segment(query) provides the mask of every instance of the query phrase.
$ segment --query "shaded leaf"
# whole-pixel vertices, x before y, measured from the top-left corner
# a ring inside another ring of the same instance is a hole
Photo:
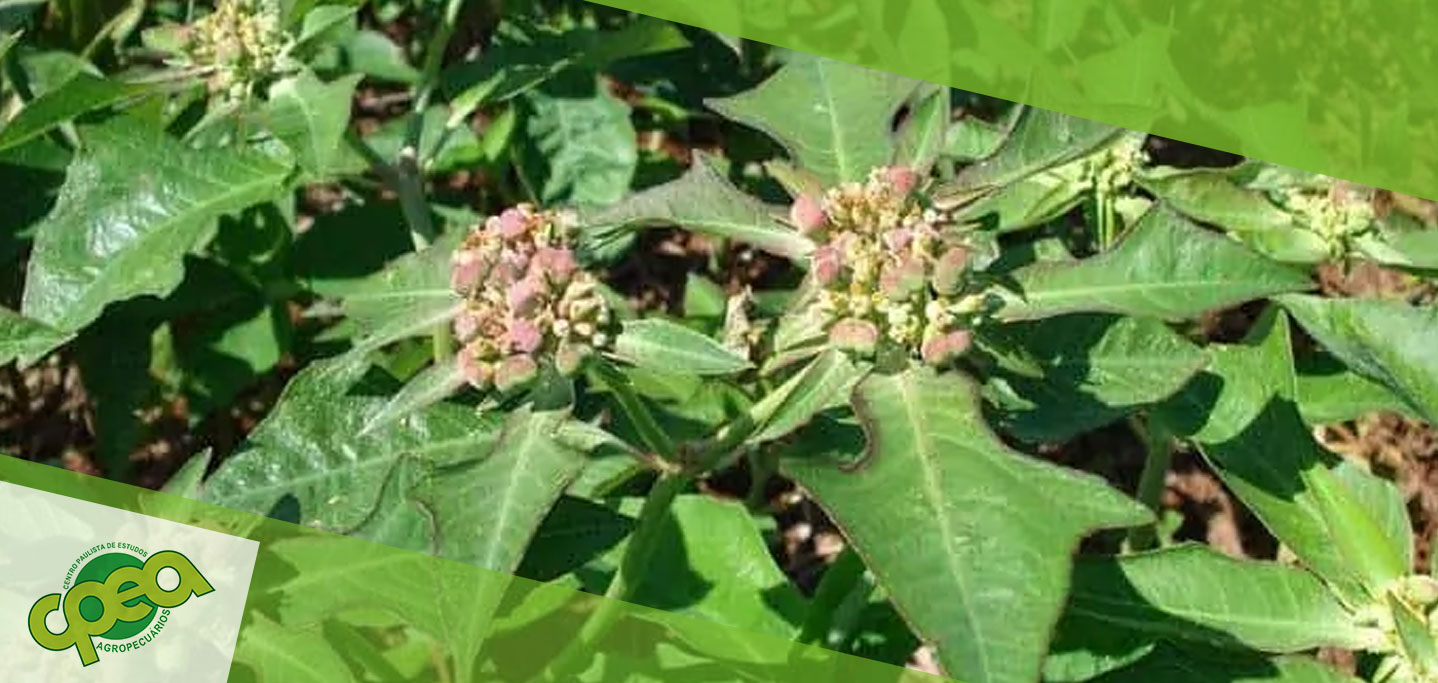
[[[932,87],[930,92],[919,100],[897,133],[896,163],[918,169],[921,174],[927,172],[941,152],[947,135],[951,115],[950,92],[947,87]]]
[[[153,90],[155,85],[142,83],[130,84],[106,79],[80,71],[58,87],[45,92],[24,107],[0,129],[0,151],[20,145],[84,113],[109,106]]]
[[[616,337],[612,353],[615,357],[638,367],[662,372],[678,370],[695,375],[721,375],[735,373],[752,367],[746,359],[709,337],[688,328],[656,318],[624,322],[622,332]]]
[[[407,254],[393,261],[380,272],[366,278],[348,291],[342,302],[344,313],[359,329],[356,349],[374,349],[402,339],[430,334],[441,326],[448,325],[463,304],[462,298],[454,292],[450,282],[451,259],[455,246],[464,236],[464,230],[450,230],[420,252]]]
[[[297,628],[277,623],[260,612],[252,610],[247,613],[244,627],[235,647],[234,660],[238,668],[250,669],[257,683],[343,683],[356,680],[344,661],[317,628]]]
[[[22,368],[30,365],[53,349],[68,341],[72,336],[0,306],[0,365],[5,365],[16,359]]]
[[[272,133],[290,148],[302,168],[318,178],[332,173],[342,152],[342,140],[349,123],[351,102],[355,89],[361,78],[360,74],[353,74],[325,84],[307,70],[296,76],[279,81],[271,87],[265,111],[265,121]]]
[[[1326,354],[1297,358],[1299,407],[1305,422],[1311,424],[1325,424],[1349,421],[1377,411],[1391,411],[1418,418],[1418,413],[1392,392],[1380,384],[1347,369],[1341,362]]]
[[[1034,107],[1027,107],[1019,116],[1014,128],[994,154],[962,170],[951,184],[935,192],[940,197],[964,197],[1007,185],[1028,176],[1086,155],[1126,131],[1110,125]]]
[[[1158,650],[1131,666],[1096,679],[1093,683],[1149,683],[1153,681],[1168,683],[1211,683],[1218,680],[1227,683],[1357,683],[1358,679],[1341,674],[1309,656],[1295,655],[1267,658],[1254,654],[1239,655],[1211,653],[1201,655],[1170,646],[1161,646]]]
[[[547,204],[608,205],[623,197],[633,179],[638,159],[635,130],[631,121],[629,106],[608,92],[595,73],[578,73],[568,89],[549,88],[532,91],[525,96],[529,111],[523,123],[534,151],[522,172],[539,179],[534,188],[540,201]]]
[[[218,217],[276,196],[290,168],[245,149],[193,150],[155,129],[133,120],[119,119],[84,131],[88,146],[72,163],[54,209],[36,230],[34,251],[29,265],[21,313],[64,331],[75,331],[96,319],[107,304],[146,294],[163,295],[178,285],[183,275],[182,257],[203,245],[213,234]]]

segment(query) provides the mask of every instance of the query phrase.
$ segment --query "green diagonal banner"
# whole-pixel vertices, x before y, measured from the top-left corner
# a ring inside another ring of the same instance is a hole
[[[1438,6],[1419,0],[1361,3],[1339,0],[1205,0],[805,0],[597,0],[604,4],[988,95],[1422,197],[1438,196],[1438,92],[1432,36],[1438,35]]]

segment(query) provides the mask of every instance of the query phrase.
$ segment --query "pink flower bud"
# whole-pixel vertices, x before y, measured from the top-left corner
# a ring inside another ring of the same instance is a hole
[[[846,318],[835,323],[829,332],[829,342],[838,349],[863,355],[872,355],[877,347],[879,331],[875,324],[867,320],[852,318]]]
[[[545,289],[542,283],[531,277],[527,277],[510,286],[507,295],[507,301],[514,316],[530,316],[538,310],[542,302],[542,297]]]
[[[914,190],[918,182],[918,176],[912,168],[895,166],[886,168],[884,172],[884,178],[899,195],[908,195]]]
[[[528,220],[524,213],[516,208],[510,208],[505,210],[500,214],[498,222],[499,234],[506,239],[515,239],[525,234],[528,229]]]
[[[790,210],[790,219],[800,232],[807,235],[816,232],[826,224],[827,220],[823,207],[818,200],[809,195],[801,195],[794,200]]]
[[[519,388],[531,382],[536,378],[538,369],[536,362],[531,356],[521,354],[509,356],[499,363],[494,372],[494,385],[500,392],[507,392]]]
[[[971,333],[966,330],[957,330],[934,336],[925,341],[921,348],[921,356],[925,363],[936,366],[947,364],[965,353],[971,345]]]
[[[543,334],[536,324],[528,319],[516,318],[509,321],[505,339],[506,343],[512,350],[522,353],[532,353],[539,348],[543,340]]]
[[[452,260],[451,279],[451,286],[456,292],[465,293],[472,291],[479,283],[484,275],[482,258],[477,252],[470,250],[463,250],[455,253]]]
[[[970,256],[968,249],[961,246],[951,248],[942,254],[935,265],[934,282],[935,288],[941,295],[950,295],[955,294],[961,289],[963,282],[963,277],[967,269]]]
[[[455,318],[452,326],[455,337],[461,343],[467,343],[475,338],[479,333],[481,323],[478,314],[471,310],[466,309],[458,313]]]
[[[482,390],[488,388],[493,378],[494,369],[492,364],[479,359],[479,352],[471,346],[466,346],[457,354],[457,360],[461,374],[467,382],[476,388]]]
[[[511,283],[523,278],[528,269],[530,258],[525,254],[515,251],[507,250],[501,253],[498,265],[494,270],[494,274],[502,285]]]
[[[578,270],[578,264],[571,250],[551,247],[542,247],[536,253],[532,265],[542,270],[553,282],[565,282]]]
[[[831,245],[825,245],[816,249],[813,254],[812,260],[814,276],[819,285],[827,287],[837,282],[842,272],[843,267],[839,251]]]

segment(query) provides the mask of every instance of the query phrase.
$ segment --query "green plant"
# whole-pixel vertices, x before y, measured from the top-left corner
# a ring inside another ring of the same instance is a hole
[[[185,492],[202,500],[900,664],[921,643],[933,646],[946,673],[971,683],[1104,680],[1349,680],[1307,653],[1325,647],[1355,651],[1365,681],[1438,681],[1438,584],[1415,564],[1411,523],[1394,483],[1320,449],[1310,428],[1382,408],[1432,422],[1438,414],[1431,279],[1438,231],[1375,206],[1375,191],[1251,160],[1229,168],[1175,168],[1154,161],[1141,134],[1017,105],[990,119],[958,113],[951,90],[796,53],[784,53],[575,3],[538,3],[498,15],[485,3],[277,4],[234,0],[183,29],[147,12],[149,49],[171,48],[159,62],[120,39],[115,58],[130,68],[103,76],[67,52],[6,42],[8,121],[0,131],[0,168],[55,204],[20,212],[8,258],[27,250],[23,297],[0,315],[0,359],[76,358],[95,403],[102,464],[114,478],[128,478],[146,392],[187,399],[192,426],[223,412],[288,356],[300,367],[260,424],[205,478],[208,456],[183,470]],[[1293,559],[1241,561],[1172,538],[1158,522],[1164,473],[1179,451],[1194,450]],[[845,545],[807,596],[777,569],[765,546],[770,485],[792,483],[841,530]],[[714,245],[668,311],[635,306],[610,275],[652,254],[642,232],[662,226],[706,236]],[[1039,447],[1127,428],[1147,452],[1131,497],[1103,478],[1041,458]],[[1409,300],[1315,296],[1315,270],[1363,261],[1396,267],[1414,282]],[[601,606],[544,674],[564,680],[617,615]],[[691,149],[687,166],[636,143],[636,120],[650,140],[718,130],[719,150]],[[404,93],[405,112],[365,133],[353,123],[350,102],[387,91]],[[758,258],[769,253],[772,277],[724,290],[711,279],[719,262]],[[371,27],[388,15],[424,27],[414,45],[397,45]],[[334,214],[296,205],[297,195],[337,186],[347,206]],[[446,192],[443,180],[476,169],[489,177],[476,196]],[[1197,321],[1218,313],[1244,329],[1243,341],[1219,338]],[[745,507],[700,492],[737,473]],[[487,25],[481,51],[455,50],[457,31]],[[457,657],[446,669],[462,680],[478,663]],[[718,65],[736,81],[695,85]],[[621,100],[611,80],[639,84]]]

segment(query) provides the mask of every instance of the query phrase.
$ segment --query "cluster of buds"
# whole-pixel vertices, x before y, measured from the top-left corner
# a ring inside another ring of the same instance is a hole
[[[214,12],[202,18],[186,29],[182,49],[192,65],[208,70],[210,92],[223,94],[232,99],[244,99],[255,85],[283,70],[293,40],[280,28],[280,11],[276,0],[220,0]]]
[[[453,321],[453,332],[462,345],[458,358],[462,373],[475,388],[508,391],[534,380],[541,363],[550,363],[565,376],[575,373],[588,355],[612,344],[614,323],[610,308],[597,289],[597,279],[580,268],[568,240],[574,224],[571,215],[553,211],[540,211],[526,204],[504,210],[472,231],[452,257],[451,284],[466,302]]]
[[[1135,171],[1148,162],[1148,157],[1143,148],[1144,136],[1127,136],[1119,142],[1086,160],[1085,174],[1095,191],[1101,194],[1114,195],[1131,184],[1134,178]]]
[[[1336,181],[1328,189],[1289,188],[1276,193],[1275,202],[1293,217],[1297,223],[1321,238],[1328,247],[1330,257],[1339,258],[1349,253],[1353,240],[1369,232],[1375,227],[1376,213],[1370,197],[1355,186],[1349,187]]]
[[[884,348],[899,350],[933,365],[947,364],[966,351],[972,339],[966,323],[982,306],[980,297],[966,292],[971,252],[963,233],[932,209],[925,209],[915,191],[919,179],[914,171],[899,166],[875,169],[864,183],[845,183],[827,191],[822,197],[800,196],[791,207],[791,222],[818,245],[812,255],[811,274],[817,290],[806,311],[826,330],[831,345],[857,355],[870,357]]]

